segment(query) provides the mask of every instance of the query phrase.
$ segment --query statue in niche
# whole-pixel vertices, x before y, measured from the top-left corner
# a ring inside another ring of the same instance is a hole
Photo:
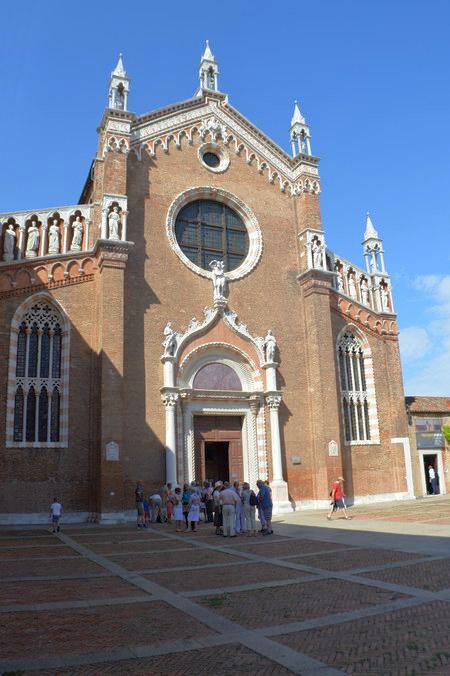
[[[342,271],[339,267],[336,267],[336,271],[337,275],[336,279],[337,281],[337,290],[342,293],[344,293],[344,285]]]
[[[324,248],[323,244],[316,238],[313,241],[311,246],[313,267],[319,269],[323,269],[323,257],[322,253]]]
[[[3,260],[6,262],[13,261],[16,243],[16,235],[13,223],[9,223],[4,235],[3,254]]]
[[[361,292],[361,300],[364,305],[369,305],[369,288],[367,280],[364,277],[361,281],[361,286],[360,284]]]
[[[273,334],[272,330],[269,329],[264,339],[264,345],[263,343],[264,348],[265,362],[271,363],[275,361],[275,355],[276,347],[277,343],[274,335]]]
[[[120,221],[119,208],[116,206],[114,206],[110,214],[108,219],[109,231],[109,239],[115,240],[119,240],[119,229]]]
[[[73,233],[72,241],[71,246],[71,251],[80,251],[81,249],[83,233],[83,225],[80,216],[76,216],[76,218],[72,225]]]
[[[37,222],[33,220],[28,228],[28,232],[26,250],[25,254],[27,258],[32,258],[37,256],[38,252],[40,236],[39,230],[37,224]]]
[[[384,312],[389,312],[390,308],[389,307],[389,293],[386,285],[380,285],[381,303],[383,313]]]
[[[171,322],[168,322],[165,327],[163,332],[164,336],[164,340],[162,344],[164,348],[164,356],[174,356],[177,344],[177,336],[175,332],[172,327]]]
[[[348,277],[348,290],[350,297],[357,299],[356,285],[355,282],[354,274],[350,274]]]
[[[210,267],[212,271],[213,279],[213,286],[214,290],[213,297],[214,301],[224,301],[227,288],[227,281],[224,270],[224,262],[215,260],[210,263]]]
[[[54,219],[49,229],[49,242],[48,253],[52,254],[53,253],[59,253],[60,249],[60,232],[59,223],[58,219]]]

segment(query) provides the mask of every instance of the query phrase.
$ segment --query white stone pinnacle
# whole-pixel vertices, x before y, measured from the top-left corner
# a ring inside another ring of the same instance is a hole
[[[294,111],[293,116],[291,122],[291,127],[295,125],[296,123],[305,124],[305,120],[302,115],[299,108],[297,99],[294,102]]]
[[[369,213],[368,211],[366,214],[366,227],[364,237],[365,240],[370,239],[379,239],[377,231],[375,229]]]
[[[209,44],[209,40],[206,40],[206,45],[202,58],[202,60],[205,60],[214,61],[215,59],[211,51]]]
[[[112,71],[112,76],[125,77],[127,76],[124,66],[122,58],[122,53],[120,53],[119,56],[117,64],[113,72]]]

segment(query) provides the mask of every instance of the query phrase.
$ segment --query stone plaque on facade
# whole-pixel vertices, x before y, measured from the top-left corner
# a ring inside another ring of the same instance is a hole
[[[109,461],[118,461],[119,459],[119,447],[117,443],[113,441],[112,441],[107,444],[106,445],[105,450],[106,448],[106,460]]]
[[[301,464],[301,460],[300,456],[292,456],[291,461],[293,465],[297,465]]]
[[[328,452],[329,456],[338,456],[338,445],[336,441],[333,440],[329,442],[328,447]]]

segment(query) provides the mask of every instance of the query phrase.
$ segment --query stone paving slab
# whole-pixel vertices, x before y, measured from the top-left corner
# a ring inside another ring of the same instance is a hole
[[[416,676],[444,674],[450,674],[450,603],[437,601],[419,606],[394,611],[383,615],[359,619],[352,622],[278,636],[273,639],[293,648],[307,654],[335,668],[345,670],[345,674],[360,674],[364,676]]]
[[[73,535],[69,532],[65,533],[77,542],[89,545],[96,543],[97,544],[103,544],[146,541],[160,541],[164,539],[164,533],[160,533],[158,532],[152,533],[147,530],[133,530],[126,532],[104,532],[100,530],[96,532],[90,532],[83,535]]]
[[[106,577],[101,578],[70,580],[56,580],[45,582],[34,581],[12,582],[1,582],[0,587],[0,606],[7,606],[15,604],[26,605],[34,603],[40,603],[81,600],[92,600],[104,598],[110,598],[140,596],[142,592],[133,586],[116,577]]]
[[[162,601],[151,601],[146,603],[107,607],[100,606],[95,608],[45,611],[38,612],[12,613],[7,616],[0,615],[0,653],[3,659],[31,658],[35,656],[37,646],[41,657],[46,657],[54,655],[77,655],[87,651],[111,649],[123,646],[146,643],[157,645],[174,636],[187,639],[194,638],[199,634],[206,636],[214,633],[211,629]]]
[[[130,570],[135,570],[168,568],[182,566],[233,562],[237,559],[230,554],[212,551],[191,550],[193,551],[173,551],[157,552],[153,554],[139,554],[139,556],[131,556],[128,558],[111,556],[107,557],[112,561]],[[168,545],[170,548],[170,541]]]
[[[288,556],[297,554],[300,556],[307,553],[319,552],[338,549],[341,546],[338,544],[305,539],[297,540],[290,538],[283,542],[277,542],[264,538],[264,542],[243,547],[242,551],[270,558],[280,558],[284,556]],[[222,546],[228,546],[226,537],[218,543]],[[347,545],[342,545],[342,549],[349,549]]]
[[[246,591],[197,598],[198,602],[231,620],[238,621],[246,627],[257,628],[275,624],[283,624],[366,607],[386,603],[394,599],[408,598],[407,596],[396,592],[370,587],[344,580],[330,579],[317,581],[313,579],[307,584],[292,584],[277,588],[273,593]]]
[[[450,559],[446,559],[419,563],[410,565],[400,568],[395,568],[361,574],[365,577],[386,582],[404,585],[436,592],[445,589],[450,588]]]
[[[418,554],[411,554],[389,550],[375,549],[362,549],[354,550],[351,549],[347,550],[340,550],[332,554],[324,554],[315,556],[289,558],[289,562],[294,562],[332,571],[340,571],[364,568],[398,562],[412,560],[420,558]]]
[[[264,563],[252,563],[211,569],[178,572],[156,573],[144,577],[172,590],[181,592],[232,586],[253,583],[258,583],[279,580],[285,580],[308,576],[307,573],[269,565]]]
[[[64,546],[53,534],[48,536],[30,537],[25,537],[21,538],[17,536],[13,538],[0,537],[0,552],[2,552],[4,548],[26,548],[27,546],[32,547],[44,547],[52,546],[59,547]]]
[[[29,577],[44,576],[56,576],[68,574],[73,575],[81,575],[91,573],[99,573],[103,572],[101,568],[95,564],[80,557],[74,557],[70,559],[32,560],[32,559],[21,561],[0,561],[0,579],[7,578],[25,576]]]
[[[79,556],[73,549],[64,546],[54,547],[42,546],[44,547],[15,548],[0,549],[0,563],[9,559],[42,558],[47,558],[52,557],[56,559],[59,557],[66,556],[75,557]]]
[[[143,542],[124,542],[108,544],[93,544],[83,543],[88,545],[91,550],[97,553],[105,555],[110,555],[122,553],[126,553],[131,554],[135,552],[139,556],[143,553],[152,553],[161,550],[175,550],[192,549],[193,545],[189,541],[183,542],[173,542],[165,538],[162,540],[151,540]]]
[[[165,655],[144,659],[126,660],[110,663],[105,662],[66,669],[58,669],[58,675],[79,674],[86,676],[98,676],[98,674],[144,674],[148,676],[184,676],[188,675],[197,676],[238,676],[254,674],[261,676],[288,676],[294,673],[244,646],[237,644],[226,645]],[[35,672],[41,676],[56,676],[54,671],[39,670]]]

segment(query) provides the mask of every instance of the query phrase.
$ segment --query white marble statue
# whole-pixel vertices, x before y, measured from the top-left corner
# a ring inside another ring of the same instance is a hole
[[[381,285],[380,288],[381,301],[382,311],[384,312],[388,312],[390,311],[389,304],[389,293],[387,288],[385,285]]]
[[[164,336],[164,340],[162,344],[164,348],[164,356],[174,356],[177,344],[177,337],[175,332],[172,327],[171,322],[168,322],[165,327],[163,332]]]
[[[73,251],[80,251],[81,249],[83,233],[83,225],[81,221],[80,216],[76,216],[76,218],[72,225],[73,235],[70,250]]]
[[[119,234],[120,218],[118,206],[114,206],[110,214],[108,219],[109,231],[109,239],[115,240],[119,240]]]
[[[49,242],[48,253],[50,254],[59,253],[60,249],[60,232],[59,223],[58,219],[54,219],[49,229]]]
[[[27,242],[25,256],[28,258],[32,258],[37,256],[38,252],[40,236],[39,230],[36,221],[32,221],[28,229],[27,238]]]
[[[313,267],[317,269],[323,269],[323,246],[318,239],[314,239],[311,246],[312,258]]]
[[[356,299],[357,298],[357,294],[355,280],[353,273],[348,276],[348,290],[349,296]]]
[[[227,285],[227,281],[224,270],[224,265],[223,261],[217,261],[215,260],[210,263],[210,267],[212,271],[214,292],[213,297],[214,301],[221,301],[225,300],[226,296]]]
[[[271,363],[275,361],[275,352],[277,343],[275,337],[270,329],[269,329],[264,339],[264,346],[265,362]]]
[[[367,280],[364,277],[361,282],[361,300],[364,305],[369,305],[369,288]]]
[[[344,293],[344,285],[342,271],[338,268],[336,268],[337,275],[336,280],[337,278],[337,290],[342,293]]]
[[[6,263],[14,260],[14,256],[16,241],[16,235],[14,226],[11,222],[7,228],[4,235],[3,254],[3,259]]]

